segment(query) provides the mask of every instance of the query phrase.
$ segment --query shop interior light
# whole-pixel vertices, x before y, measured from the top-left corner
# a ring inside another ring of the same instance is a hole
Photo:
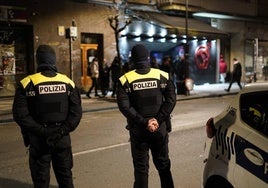
[[[139,42],[141,41],[141,37],[136,37],[135,36],[134,41]]]
[[[138,37],[139,36],[140,36],[142,32],[137,30],[133,32],[133,35]]]
[[[148,30],[147,34],[150,38],[151,37],[155,34],[155,27],[151,25],[149,29]]]
[[[129,28],[128,25],[125,29],[120,32],[120,35],[125,35],[129,32]]]
[[[131,33],[135,36],[140,36],[143,32],[143,30],[141,26],[139,25],[138,24],[135,28],[135,30]]]
[[[174,38],[170,40],[172,43],[177,43],[177,38]]]
[[[198,13],[193,13],[193,16],[206,18],[210,18],[225,19],[237,19],[237,17],[228,15],[220,14],[213,13],[203,12],[196,12]]]
[[[147,39],[148,41],[149,42],[153,42],[155,40],[153,39],[155,38],[151,37]]]
[[[125,37],[121,37],[120,39],[120,43],[124,48],[127,44],[127,36],[123,36]]]
[[[165,41],[166,43],[166,38],[160,38],[159,41],[164,43]]]
[[[185,44],[186,44],[186,39],[182,39],[181,42]]]
[[[167,30],[166,29],[162,29],[159,34],[161,37],[165,37],[167,34]]]

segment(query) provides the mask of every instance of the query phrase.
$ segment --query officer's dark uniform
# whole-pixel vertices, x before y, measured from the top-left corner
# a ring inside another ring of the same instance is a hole
[[[79,92],[75,86],[74,82],[64,75],[56,72],[56,68],[54,65],[56,60],[54,50],[49,46],[41,44],[37,50],[37,58],[38,68],[36,74],[30,75],[21,80],[17,89],[16,90],[13,106],[13,113],[14,119],[21,128],[24,140],[25,146],[30,146],[29,163],[33,182],[35,188],[48,188],[50,180],[50,164],[52,160],[53,169],[60,188],[73,188],[72,172],[73,162],[70,137],[69,132],[73,131],[78,125],[82,116],[81,100]]]
[[[117,101],[120,110],[127,119],[129,132],[130,132],[131,148],[135,173],[134,171],[135,177],[134,188],[148,188],[148,182],[149,158],[149,148],[152,153],[154,163],[160,175],[161,185],[162,188],[174,188],[173,181],[170,169],[170,161],[168,151],[168,133],[166,124],[166,120],[169,120],[170,115],[176,103],[176,97],[174,84],[169,78],[169,74],[158,69],[150,68],[150,64],[148,62],[148,50],[142,45],[136,45],[132,50],[132,58],[136,69],[129,72],[119,78],[121,84],[119,84],[117,95]],[[155,132],[151,132],[147,131],[148,119],[155,118],[159,124],[159,129]]]

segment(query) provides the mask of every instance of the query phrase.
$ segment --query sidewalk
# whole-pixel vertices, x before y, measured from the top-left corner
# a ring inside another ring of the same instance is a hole
[[[229,83],[224,83],[226,84],[211,84],[199,85],[195,85],[189,96],[183,95],[177,95],[177,101],[195,99],[199,98],[214,97],[226,95],[233,95],[238,93],[239,92],[239,88],[236,83],[233,84],[231,89],[229,93],[224,90],[224,89],[228,87]],[[97,98],[91,97],[93,98],[89,99],[83,94],[81,96],[82,102],[83,112],[87,112],[102,111],[106,110],[117,109],[117,106],[116,99],[111,97],[109,93],[108,96],[104,98]],[[13,122],[12,111],[13,97],[9,97],[7,98],[0,98],[0,125],[4,125],[4,124],[9,122]]]

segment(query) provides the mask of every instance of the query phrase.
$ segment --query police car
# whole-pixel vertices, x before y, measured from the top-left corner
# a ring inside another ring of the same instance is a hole
[[[253,83],[245,86],[234,98],[230,104],[224,111],[215,117],[209,119],[206,124],[207,139],[205,145],[204,161],[202,183],[202,188],[233,188],[267,188],[268,186],[268,103],[268,83]]]

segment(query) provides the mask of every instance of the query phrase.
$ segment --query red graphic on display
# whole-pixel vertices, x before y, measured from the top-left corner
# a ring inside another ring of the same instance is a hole
[[[209,45],[201,45],[197,47],[195,51],[195,62],[199,70],[200,69],[207,69],[209,64],[210,53],[209,49]]]

